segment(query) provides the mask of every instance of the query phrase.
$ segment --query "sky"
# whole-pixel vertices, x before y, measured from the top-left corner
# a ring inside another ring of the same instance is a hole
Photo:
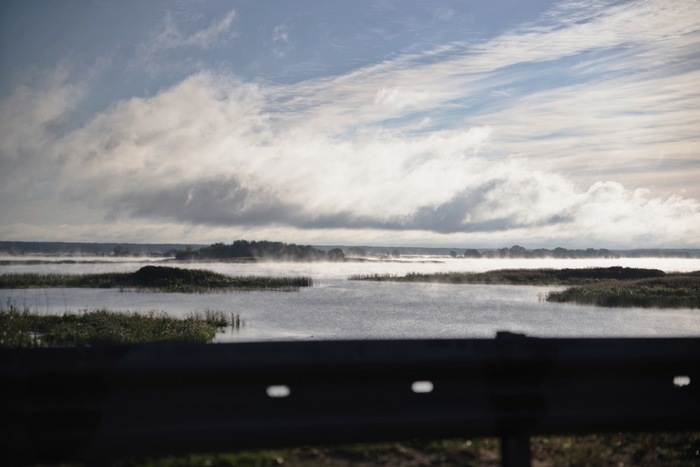
[[[0,240],[169,243],[229,243],[236,239],[286,241],[291,243],[484,248],[506,246],[588,248],[700,248],[700,1],[694,0],[598,1],[493,0],[255,1],[26,0],[0,3]]]

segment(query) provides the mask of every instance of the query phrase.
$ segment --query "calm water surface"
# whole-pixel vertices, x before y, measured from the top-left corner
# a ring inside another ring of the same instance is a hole
[[[224,333],[219,340],[423,338],[493,337],[497,331],[504,330],[535,336],[582,337],[617,336],[700,336],[700,310],[682,310],[626,308],[615,309],[544,302],[543,297],[555,287],[384,283],[347,281],[351,274],[405,274],[410,272],[480,271],[504,268],[513,268],[621,266],[658,268],[667,271],[700,270],[700,260],[668,259],[566,260],[477,260],[442,258],[414,258],[401,262],[379,263],[259,263],[255,264],[203,263],[177,266],[208,269],[232,275],[303,275],[312,277],[317,285],[294,292],[261,292],[198,294],[177,294],[122,292],[114,289],[56,289],[0,290],[0,300],[31,308],[41,313],[52,313],[99,308],[135,311],[161,310],[176,316],[185,316],[192,311],[215,310],[239,314],[246,324],[241,330]],[[117,271],[134,271],[146,264],[159,264],[155,258],[145,263],[136,261],[101,263],[0,265],[0,274],[33,272],[74,274]]]

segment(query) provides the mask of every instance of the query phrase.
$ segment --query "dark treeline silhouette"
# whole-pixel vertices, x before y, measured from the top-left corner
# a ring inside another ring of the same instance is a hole
[[[97,243],[75,242],[47,242],[25,241],[0,241],[0,252],[15,255],[30,254],[53,255],[86,255],[109,256],[136,256],[140,255],[163,256],[172,256],[175,252],[186,248],[188,244],[113,243],[115,242]],[[192,245],[196,248],[204,245]]]
[[[272,260],[295,261],[342,261],[346,258],[341,248],[334,248],[327,252],[308,245],[289,244],[281,242],[237,240],[231,244],[217,243],[195,250],[188,249],[183,251],[178,251],[174,257],[179,260],[206,260],[213,259],[217,260],[228,259]]]
[[[318,245],[314,247],[298,247],[302,248],[313,248],[322,252],[337,249],[352,257],[379,256],[432,255],[471,258],[608,258],[654,257],[700,258],[700,249],[671,249],[667,248],[645,249],[615,250],[586,248],[588,249],[547,248],[528,249],[518,245],[496,249],[486,248],[468,248],[464,250],[453,248],[421,247],[357,246],[345,246],[341,245],[325,246]],[[0,241],[0,253],[14,255],[34,254],[45,255],[89,255],[112,256],[131,256],[146,255],[171,257],[180,252],[191,252],[200,248],[212,248],[202,244],[94,243],[63,242],[9,241]],[[278,242],[266,242],[268,243],[281,244]],[[322,258],[323,254],[317,257]]]
[[[552,249],[546,249],[542,248],[529,250],[519,245],[515,245],[509,248],[502,248],[495,250],[488,250],[480,252],[474,249],[469,249],[464,252],[464,257],[503,258],[565,258],[569,259],[582,258],[618,258],[619,255],[607,249],[596,249],[590,248],[584,249],[568,249],[559,247]]]

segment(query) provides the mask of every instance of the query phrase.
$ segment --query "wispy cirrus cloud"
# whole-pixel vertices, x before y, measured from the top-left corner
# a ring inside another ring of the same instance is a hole
[[[436,122],[445,121],[441,115],[449,114],[453,125],[491,125],[498,136],[489,150],[495,155],[517,154],[540,160],[550,169],[582,174],[584,183],[594,183],[594,177],[623,176],[625,183],[634,184],[634,177],[625,176],[631,164],[641,168],[640,176],[654,171],[695,170],[693,154],[699,150],[697,132],[698,114],[695,110],[700,101],[697,87],[699,60],[695,51],[700,43],[700,24],[692,2],[630,2],[607,9],[599,5],[583,8],[576,4],[555,8],[542,23],[529,25],[475,46],[457,44],[428,54],[410,55],[359,70],[349,75],[297,85],[281,106],[292,115],[280,123],[296,121],[333,133],[364,125],[379,125],[404,119],[418,121],[427,117]],[[677,177],[667,173],[670,184],[658,183],[654,186],[667,194],[670,186],[677,186]],[[685,185],[696,197],[700,194],[692,184]]]
[[[272,32],[272,51],[276,58],[282,58],[286,56],[290,50],[292,50],[294,46],[290,39],[290,29],[285,25],[276,25]]]
[[[405,55],[337,77],[306,81],[280,91],[283,101],[280,107],[312,125],[325,126],[329,132],[359,124],[379,123],[421,112],[443,113],[450,108],[462,108],[462,117],[477,117],[485,112],[472,108],[484,104],[493,107],[507,108],[517,101],[509,99],[500,102],[483,98],[489,94],[506,88],[514,99],[536,93],[545,81],[554,92],[560,86],[605,81],[611,77],[632,76],[630,81],[663,78],[667,72],[664,68],[671,63],[697,63],[693,50],[697,46],[700,21],[694,11],[694,1],[680,1],[669,6],[667,2],[633,2],[610,8],[594,7],[584,9],[560,7],[549,13],[541,23],[528,25],[478,44],[454,44],[424,53]],[[635,102],[629,100],[628,110],[632,110]]]
[[[231,28],[236,16],[235,10],[231,10],[222,18],[205,28],[188,33],[183,31],[182,27],[177,23],[171,14],[167,14],[160,30],[155,33],[146,48],[154,52],[175,48],[190,47],[205,49],[211,47],[223,38],[227,38],[231,36]]]
[[[186,63],[198,62],[186,51],[210,49],[234,37],[233,25],[236,18],[236,10],[232,10],[206,27],[199,29],[186,28],[183,21],[178,21],[171,13],[167,13],[161,25],[149,35],[146,41],[138,45],[132,66],[142,68],[153,76],[160,74],[165,69],[176,70],[183,67],[196,68],[203,66],[186,65]],[[175,59],[171,58],[174,53]]]

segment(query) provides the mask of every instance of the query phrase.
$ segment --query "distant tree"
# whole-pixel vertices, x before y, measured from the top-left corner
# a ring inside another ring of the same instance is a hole
[[[225,259],[236,258],[249,260],[254,259],[263,259],[301,261],[327,260],[326,253],[309,245],[301,246],[294,244],[287,244],[280,242],[236,240],[230,246],[222,243],[216,243],[207,247],[203,247],[196,251],[178,251],[175,259],[187,260],[200,259]]]
[[[345,259],[345,255],[342,249],[338,248],[334,248],[327,252],[327,259],[331,261],[344,261]]]
[[[360,256],[362,257],[367,256],[366,250],[364,248],[358,247],[351,247],[349,248],[348,249],[348,254],[351,255],[356,256]]]
[[[452,258],[456,258],[457,257],[457,253],[453,250],[451,252],[450,250],[450,255]]]
[[[546,257],[551,256],[551,251],[546,249],[540,248],[539,249],[535,249],[530,251],[530,256],[533,257],[542,258]]]
[[[466,249],[464,253],[464,257],[467,258],[480,258],[481,254],[478,250],[474,249]]]
[[[175,253],[175,259],[180,260],[192,260],[199,256],[199,251],[194,252],[192,246],[187,246],[185,250],[180,250]]]
[[[568,256],[568,251],[562,247],[558,247],[553,250],[552,255],[556,258],[563,258]]]
[[[126,256],[130,253],[128,251],[124,249],[121,245],[118,245],[114,247],[113,251],[113,255],[116,256]]]
[[[392,257],[396,257],[396,258],[400,257],[400,251],[399,253],[398,249],[394,249],[393,251],[392,249],[391,255]]]
[[[522,257],[527,256],[527,249],[519,245],[513,245],[510,249],[510,256],[515,257]]]

